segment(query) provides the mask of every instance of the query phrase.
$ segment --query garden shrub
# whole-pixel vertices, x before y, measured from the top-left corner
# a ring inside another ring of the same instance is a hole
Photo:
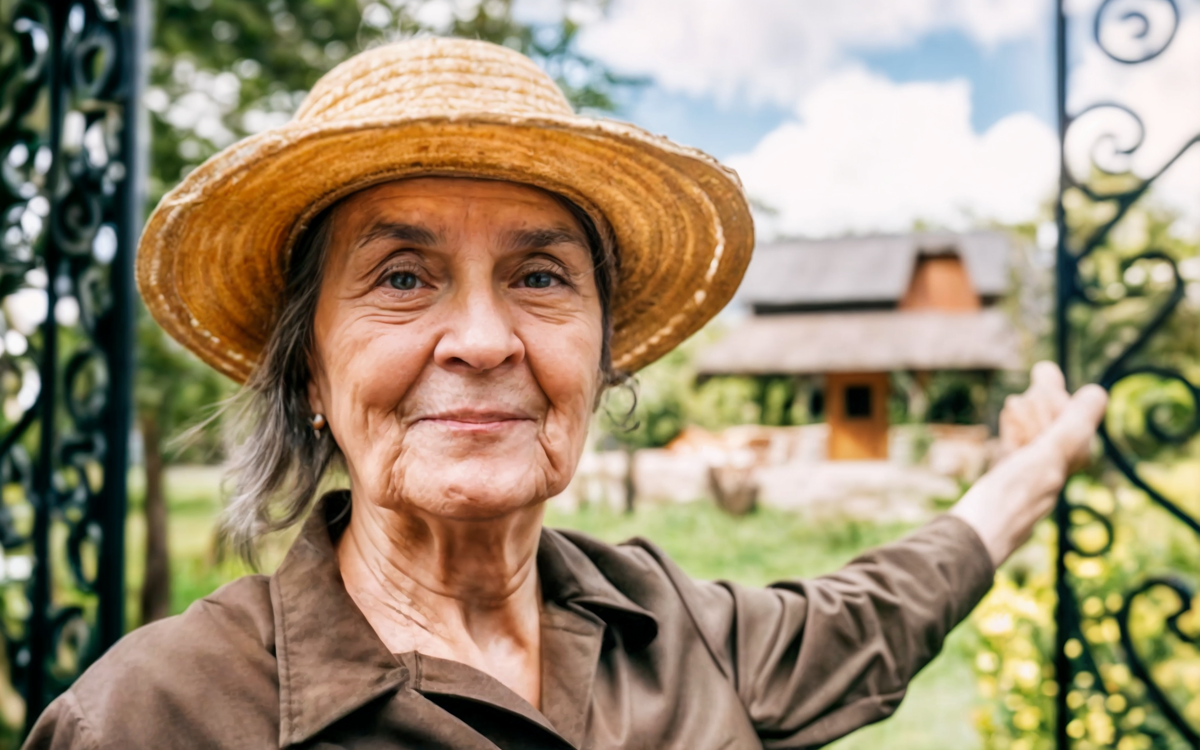
[[[1170,576],[1196,591],[1200,580],[1200,539],[1140,491],[1112,475],[1103,478],[1077,477],[1068,488],[1068,500],[1079,509],[1073,516],[1074,545],[1085,552],[1103,548],[1109,534],[1093,513],[1112,519],[1115,530],[1112,548],[1095,557],[1068,552],[1066,561],[1079,612],[1078,634],[1066,644],[1075,674],[1066,699],[1071,715],[1067,728],[1074,750],[1189,748],[1147,695],[1147,686],[1134,674],[1122,644],[1119,620],[1129,594],[1151,579]],[[1054,746],[1055,710],[1054,646],[1055,640],[1053,569],[1054,527],[1048,522],[1039,529],[1034,541],[998,573],[995,588],[976,610],[970,621],[979,643],[974,663],[980,698],[974,721],[988,750],[1051,750]],[[1132,641],[1154,679],[1183,718],[1197,729],[1200,723],[1200,596],[1187,603],[1168,586],[1156,586],[1135,597],[1128,612]],[[1146,465],[1141,475],[1193,514],[1200,505],[1200,463],[1194,460],[1169,466]],[[1179,613],[1176,633],[1168,618]]]

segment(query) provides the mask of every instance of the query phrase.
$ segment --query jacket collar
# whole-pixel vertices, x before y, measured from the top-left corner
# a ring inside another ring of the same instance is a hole
[[[343,491],[327,494],[316,505],[271,581],[280,692],[280,748],[308,740],[326,727],[374,699],[411,682],[410,668],[383,644],[347,592],[342,581],[331,536],[343,521],[350,493]],[[615,642],[606,629],[618,631],[625,648],[636,652],[655,639],[659,627],[653,615],[627,597],[567,535],[545,528],[541,535],[537,563],[544,598],[570,611],[590,614],[604,623],[606,645]]]
[[[344,587],[330,535],[330,520],[336,517],[348,501],[348,493],[332,493],[319,500],[271,581],[272,602],[275,615],[276,649],[280,689],[280,748],[302,742],[373,699],[409,681],[409,671],[383,644]]]
[[[543,528],[538,553],[538,568],[544,599],[557,602],[568,608],[579,607],[596,614],[607,626],[620,632],[624,646],[631,651],[638,651],[649,645],[657,637],[658,623],[654,616],[623,593],[580,546],[580,542],[598,547],[594,541],[575,533]]]

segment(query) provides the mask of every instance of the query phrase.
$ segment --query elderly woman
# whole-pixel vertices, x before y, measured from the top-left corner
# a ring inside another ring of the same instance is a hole
[[[738,285],[753,245],[751,217],[735,176],[707,157],[628,126],[576,116],[551,81],[520,54],[484,43],[428,39],[374,49],[339,66],[315,87],[293,123],[235,145],[190,175],[155,211],[139,251],[138,278],[147,305],[166,330],[212,365],[248,385],[250,426],[233,452],[234,487],[225,530],[246,549],[264,532],[308,519],[275,575],[243,577],[173,618],[137,630],[111,650],[47,710],[27,743],[30,748],[814,748],[893,712],[911,679],[991,585],[993,572],[1047,512],[1072,465],[1084,459],[1106,398],[1095,386],[1069,397],[1054,366],[1036,368],[1030,393],[1010,403],[1001,421],[1012,454],[972,488],[953,510],[901,541],[869,553],[830,577],[758,589],[692,580],[648,541],[616,546],[542,527],[544,502],[567,487],[584,446],[589,420],[604,389],[673,348],[722,308]],[[350,489],[315,496],[333,465],[343,465]]]

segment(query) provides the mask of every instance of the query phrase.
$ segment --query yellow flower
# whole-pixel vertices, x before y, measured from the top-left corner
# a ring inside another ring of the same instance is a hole
[[[1079,577],[1086,579],[1101,577],[1105,572],[1106,566],[1102,560],[1094,558],[1086,558],[1079,561],[1076,565],[1073,572]]]
[[[1080,739],[1086,734],[1086,728],[1083,722],[1076,718],[1067,724],[1066,732],[1072,739]]]
[[[1087,727],[1088,733],[1093,740],[1103,747],[1110,747],[1114,741],[1115,729],[1111,717],[1106,713],[1096,712],[1092,712],[1087,715]]]
[[[1017,683],[1021,687],[1028,690],[1035,688],[1041,681],[1040,669],[1037,663],[1030,661],[1020,661],[1014,665],[1014,671]]]
[[[1013,618],[1008,612],[997,612],[986,617],[979,625],[979,630],[986,636],[993,637],[1010,633],[1013,628]]]
[[[994,653],[987,651],[982,651],[976,656],[975,665],[978,670],[985,673],[991,673],[995,672],[998,666],[998,658]]]
[[[1041,712],[1036,708],[1027,706],[1016,712],[1013,717],[1013,725],[1018,729],[1025,731],[1032,731],[1038,728],[1041,722]]]

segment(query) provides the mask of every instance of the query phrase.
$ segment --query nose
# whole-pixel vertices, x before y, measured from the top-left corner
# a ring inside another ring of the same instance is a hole
[[[514,330],[510,313],[494,289],[477,287],[470,291],[464,291],[448,313],[445,330],[433,352],[436,364],[449,369],[482,372],[521,362],[525,355],[523,343]]]

